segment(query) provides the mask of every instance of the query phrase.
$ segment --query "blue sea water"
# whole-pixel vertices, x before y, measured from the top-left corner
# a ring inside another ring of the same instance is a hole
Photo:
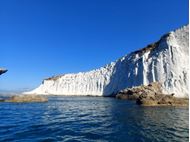
[[[189,112],[188,108],[160,107],[144,107],[138,106],[132,101],[118,100],[113,98],[93,97],[49,97],[49,102],[45,103],[0,103],[0,142],[5,142],[3,141],[12,142],[52,142],[56,141],[71,142],[94,142],[98,141],[103,142],[187,142],[189,139]]]

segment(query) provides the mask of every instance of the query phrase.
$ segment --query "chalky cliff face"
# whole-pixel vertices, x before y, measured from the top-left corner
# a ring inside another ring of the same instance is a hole
[[[125,56],[117,61],[96,70],[75,74],[67,74],[62,76],[58,76],[46,79],[43,82],[38,88],[32,91],[26,93],[33,94],[42,94],[47,95],[51,94],[58,95],[81,95],[104,96],[108,96],[112,95],[125,88],[142,85],[146,85],[152,82],[160,82],[163,88],[163,92],[168,94],[174,93],[176,97],[188,97],[189,69],[189,31],[188,26],[184,26],[163,36],[159,41],[144,48],[140,50]]]

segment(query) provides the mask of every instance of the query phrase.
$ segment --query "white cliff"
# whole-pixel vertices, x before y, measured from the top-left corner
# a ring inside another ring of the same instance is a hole
[[[189,71],[189,26],[185,26],[163,36],[158,42],[148,45],[147,47],[129,54],[114,62],[96,70],[91,70],[93,71],[74,74],[67,74],[46,79],[43,82],[39,87],[34,90],[30,92],[25,92],[28,94],[41,94],[48,95],[52,94],[57,95],[81,95],[104,96],[108,96],[112,95],[125,88],[142,85],[146,85],[152,82],[161,82],[164,92],[169,94],[174,93],[176,97],[188,97]]]

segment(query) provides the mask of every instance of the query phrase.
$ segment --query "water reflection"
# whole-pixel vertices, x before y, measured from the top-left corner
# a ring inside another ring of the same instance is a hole
[[[0,141],[8,141],[13,140],[25,141],[30,139],[33,141],[101,141],[128,141],[132,142],[151,141],[188,141],[188,130],[189,132],[188,123],[188,108],[156,107],[139,107],[133,102],[118,100],[112,98],[92,97],[50,97],[48,103],[30,104],[0,104]]]

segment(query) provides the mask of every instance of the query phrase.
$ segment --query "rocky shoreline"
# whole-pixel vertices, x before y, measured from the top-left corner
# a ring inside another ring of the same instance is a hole
[[[135,100],[136,102],[136,104],[143,106],[189,106],[189,99],[187,98],[179,98],[175,97],[175,94],[165,94],[162,92],[162,88],[160,83],[156,82],[154,82],[146,86],[144,86],[144,85],[136,87],[125,89],[119,92],[116,96],[117,99],[130,100]]]
[[[43,96],[37,95],[15,95],[13,96],[12,96],[8,98],[5,99],[1,98],[0,97],[0,102],[4,102],[19,103],[24,103],[39,102],[48,102],[48,98]]]
[[[130,88],[125,89],[120,91],[116,96],[116,99],[129,100],[135,100],[136,102],[136,104],[143,106],[189,106],[189,99],[187,98],[179,98],[175,97],[175,94],[165,94],[163,93],[161,84],[157,82],[154,82],[146,86],[144,85],[136,87]],[[48,100],[48,98],[43,96],[37,95],[15,95],[6,99],[0,98],[0,102],[6,102],[21,103],[40,102],[47,102]],[[5,69],[1,69],[0,67],[0,75],[6,72],[8,71]]]

